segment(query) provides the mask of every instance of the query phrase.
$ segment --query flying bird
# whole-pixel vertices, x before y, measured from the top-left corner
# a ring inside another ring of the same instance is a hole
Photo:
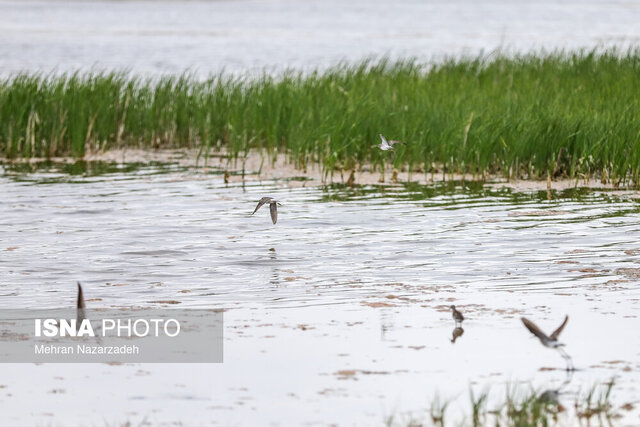
[[[452,311],[452,317],[457,325],[461,325],[464,320],[464,317],[462,313],[456,309],[454,305],[451,305],[450,307]]]
[[[251,215],[255,214],[258,210],[262,206],[267,203],[270,205],[270,214],[273,224],[276,224],[278,215],[277,211],[277,207],[281,203],[271,197],[262,197],[259,201],[255,209]]]
[[[574,370],[573,365],[570,357],[562,348],[565,344],[558,341],[559,336],[568,322],[568,316],[565,316],[563,323],[550,335],[546,335],[539,327],[529,320],[523,317],[521,319],[526,328],[535,336],[539,339],[543,346],[557,350],[562,356],[568,364],[567,370]]]
[[[377,147],[384,151],[393,150],[393,145],[398,144],[405,144],[402,142],[393,140],[389,141],[381,134],[379,134],[380,138],[381,138],[381,142]]]
[[[565,345],[558,341],[558,337],[566,325],[568,321],[568,316],[566,316],[563,322],[552,334],[548,336],[543,332],[532,322],[524,317],[521,319],[526,328],[534,335],[539,339],[542,344],[546,347],[555,349]]]

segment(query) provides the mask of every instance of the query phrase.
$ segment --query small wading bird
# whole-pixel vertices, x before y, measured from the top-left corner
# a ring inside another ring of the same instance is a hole
[[[565,344],[558,341],[558,337],[568,322],[568,316],[565,316],[563,323],[550,335],[548,336],[543,332],[531,321],[523,317],[521,319],[526,328],[535,336],[536,336],[545,347],[557,350],[565,360],[567,364],[567,371],[573,371],[574,369],[572,361],[570,357],[562,348]]]
[[[450,307],[452,311],[452,318],[454,319],[456,326],[461,326],[462,322],[464,321],[464,317],[462,313],[456,309],[454,305],[451,305]]]
[[[398,144],[404,144],[404,142],[391,140],[392,141],[387,141],[387,139],[381,134],[379,134],[380,138],[381,138],[381,142],[377,147],[384,151],[393,150],[393,145]]]
[[[262,197],[259,201],[255,209],[251,215],[255,214],[261,206],[262,207],[264,204],[269,203],[270,207],[270,213],[273,224],[276,224],[277,220],[277,207],[281,203],[271,197]]]

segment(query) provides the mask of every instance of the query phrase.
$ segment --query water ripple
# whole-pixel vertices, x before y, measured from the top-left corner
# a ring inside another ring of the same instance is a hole
[[[629,280],[616,273],[624,263],[636,266],[640,260],[634,253],[640,228],[639,205],[635,200],[603,192],[579,190],[555,194],[551,201],[540,193],[521,193],[453,183],[428,187],[401,185],[390,188],[368,186],[349,190],[343,186],[288,188],[278,181],[224,186],[220,175],[203,175],[171,166],[140,165],[136,168],[109,169],[78,179],[51,164],[44,172],[6,168],[1,180],[5,195],[0,211],[2,270],[0,289],[7,297],[0,300],[0,306],[59,306],[72,298],[75,279],[87,283],[87,293],[109,304],[147,304],[149,292],[159,299],[174,299],[191,306],[278,306],[332,304],[388,293],[387,283],[401,283],[407,296],[422,296],[426,286],[451,286],[459,292],[508,291],[553,293],[560,290],[576,292],[614,280]],[[272,225],[265,209],[251,216],[255,201],[264,194],[274,194],[283,201],[277,226]],[[634,294],[633,282],[619,282]],[[64,298],[49,298],[48,291],[59,292]]]

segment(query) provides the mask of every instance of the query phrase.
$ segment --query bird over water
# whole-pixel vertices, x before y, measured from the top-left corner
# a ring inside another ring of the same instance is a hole
[[[531,321],[523,317],[521,319],[526,328],[535,336],[536,336],[545,347],[554,349],[560,352],[563,358],[567,361],[568,365],[567,370],[572,370],[574,369],[569,356],[562,348],[565,344],[558,341],[559,336],[568,322],[568,316],[565,316],[563,323],[550,335],[546,335],[540,328]]]
[[[278,215],[277,211],[277,207],[281,203],[271,197],[262,197],[259,201],[255,209],[251,215],[255,214],[259,208],[268,203],[270,207],[270,213],[273,224],[276,224]]]
[[[393,150],[393,145],[398,144],[405,144],[402,142],[393,140],[389,141],[381,134],[379,134],[381,141],[379,145],[377,147],[384,151]]]

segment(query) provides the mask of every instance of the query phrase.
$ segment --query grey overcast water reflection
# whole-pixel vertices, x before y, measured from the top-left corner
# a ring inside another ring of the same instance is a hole
[[[435,393],[468,407],[468,386],[490,386],[502,397],[505,384],[559,385],[565,378],[562,359],[530,337],[518,318],[524,314],[548,331],[569,314],[570,321],[562,337],[578,369],[565,393],[570,405],[578,392],[617,376],[614,398],[618,404],[639,401],[640,343],[638,336],[640,257],[640,205],[636,193],[572,190],[561,193],[521,193],[469,183],[348,188],[288,186],[286,181],[256,181],[224,185],[222,172],[167,165],[111,165],[98,162],[64,166],[53,164],[31,167],[5,164],[0,172],[2,196],[0,207],[0,308],[57,307],[74,304],[76,279],[84,284],[88,307],[168,306],[225,308],[225,364],[170,367],[136,365],[62,368],[58,365],[1,365],[0,400],[11,420],[44,422],[52,412],[59,421],[123,422],[129,420],[200,422],[212,418],[223,424],[277,423],[286,412],[291,423],[381,424],[389,414],[424,416]],[[265,208],[251,217],[257,199],[268,194],[283,201],[274,227]],[[447,307],[453,303],[465,313],[464,334],[451,344],[453,322]],[[86,393],[88,379],[99,381],[106,394]],[[41,395],[38,408],[25,415],[24,408]],[[38,375],[39,382],[24,381],[25,375]],[[625,420],[637,420],[638,413],[624,413]],[[122,378],[128,380],[126,390],[116,388]],[[560,368],[549,372],[539,371],[544,367]]]
[[[545,0],[532,2],[505,0],[480,1],[472,0],[406,0],[304,1],[294,0],[260,1],[64,1],[0,0],[0,75],[21,71],[68,71],[96,69],[127,69],[139,74],[180,73],[188,69],[202,76],[224,70],[243,73],[270,70],[324,68],[343,60],[356,61],[368,56],[388,55],[394,58],[416,57],[423,61],[450,55],[474,55],[499,49],[518,52],[541,49],[586,48],[636,45],[640,39],[640,5],[634,1],[589,0]]]

